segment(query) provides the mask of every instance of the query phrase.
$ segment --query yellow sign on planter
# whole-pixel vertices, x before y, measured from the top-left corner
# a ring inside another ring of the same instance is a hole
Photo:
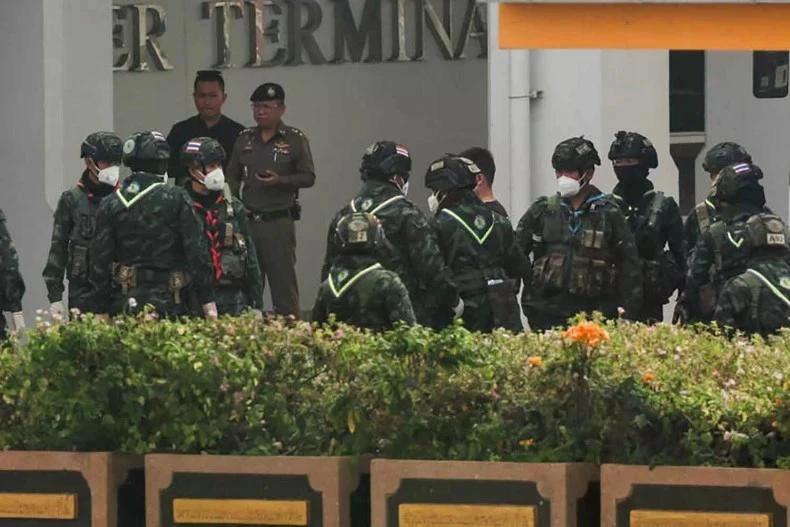
[[[0,518],[7,519],[36,519],[59,520],[73,520],[77,518],[77,503],[75,494],[15,493],[0,493]]]
[[[399,527],[535,527],[535,507],[529,506],[434,504],[401,504],[398,509]]]
[[[729,513],[688,511],[636,510],[632,510],[630,514],[630,527],[771,527],[771,517],[767,514]]]
[[[255,525],[308,526],[308,503],[304,501],[253,499],[197,499],[175,498],[173,502],[174,523],[193,524],[234,524]]]

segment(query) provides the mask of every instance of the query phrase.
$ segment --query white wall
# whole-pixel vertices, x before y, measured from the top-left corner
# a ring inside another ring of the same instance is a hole
[[[310,139],[318,177],[315,187],[302,191],[303,217],[297,228],[297,265],[302,309],[311,309],[317,289],[328,224],[334,213],[348,201],[360,185],[358,168],[363,151],[370,142],[381,139],[400,141],[410,147],[414,158],[413,179],[409,196],[425,209],[424,173],[428,163],[446,152],[457,151],[475,144],[486,145],[486,61],[481,59],[447,61],[442,58],[430,32],[426,29],[426,59],[421,62],[366,64],[362,63],[286,66],[263,69],[235,68],[224,71],[229,98],[224,113],[245,125],[253,124],[248,96],[261,82],[272,81],[282,84],[286,91],[286,122],[303,130]],[[123,135],[149,127],[167,133],[173,123],[195,113],[191,98],[195,70],[210,68],[214,60],[215,22],[201,19],[200,3],[192,0],[159,0],[168,12],[168,30],[160,41],[175,70],[165,72],[115,72],[115,121],[117,131]],[[333,54],[332,1],[320,0],[325,19],[317,35],[320,47],[329,59]],[[237,65],[247,61],[245,30],[248,20],[231,21],[233,59]],[[390,1],[383,4],[384,57],[390,54]],[[413,2],[406,2],[407,30],[413,26]],[[456,29],[463,14],[462,2],[454,2]],[[469,43],[468,55],[475,58],[480,50],[475,41]],[[356,0],[352,3],[357,22],[364,2]],[[440,14],[441,2],[433,1]],[[413,34],[407,31],[407,39],[413,42]],[[271,305],[267,291],[266,304]]]
[[[3,14],[0,25],[0,90],[4,95],[0,110],[0,157],[3,163],[1,177],[5,189],[0,195],[0,206],[6,214],[9,230],[16,244],[27,289],[23,305],[30,322],[36,309],[47,307],[45,288],[41,276],[49,246],[53,208],[61,191],[76,180],[80,171],[79,144],[91,130],[112,127],[111,44],[109,33],[101,30],[110,26],[110,13],[106,0],[80,0],[80,9],[65,9],[74,5],[72,0],[3,0]]]
[[[710,188],[710,180],[700,166],[705,152],[710,146],[723,141],[734,141],[745,147],[757,165],[761,167],[765,174],[763,184],[765,188],[768,205],[774,212],[786,218],[788,214],[788,178],[790,174],[790,156],[788,152],[788,143],[790,136],[790,98],[772,99],[759,99],[754,97],[752,91],[752,52],[706,52],[706,124],[707,142],[698,160],[696,191],[698,201],[704,198]]]

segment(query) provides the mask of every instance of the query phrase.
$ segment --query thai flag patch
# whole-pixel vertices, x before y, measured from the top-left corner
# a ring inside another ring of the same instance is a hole
[[[750,171],[750,166],[747,164],[742,163],[735,165],[732,167],[735,173],[737,174],[741,174]]]
[[[201,144],[200,142],[190,141],[185,148],[185,152],[191,152],[189,153],[199,152]]]
[[[405,147],[401,145],[396,145],[396,153],[404,157],[409,157],[409,153],[406,147]]]

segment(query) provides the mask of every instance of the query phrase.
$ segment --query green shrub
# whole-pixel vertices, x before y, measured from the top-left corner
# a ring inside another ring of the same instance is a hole
[[[651,326],[619,321],[581,320],[567,332],[474,334],[457,325],[439,333],[416,326],[377,335],[341,325],[316,328],[307,323],[273,319],[261,322],[251,317],[225,318],[215,321],[155,321],[145,314],[108,323],[88,316],[67,324],[42,324],[29,332],[26,344],[11,342],[0,355],[0,446],[9,449],[90,450],[277,455],[372,455],[396,458],[477,460],[576,461],[790,468],[790,332],[767,340],[726,337],[713,329]]]

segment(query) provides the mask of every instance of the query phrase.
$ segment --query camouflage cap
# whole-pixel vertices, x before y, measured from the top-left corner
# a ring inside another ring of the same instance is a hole
[[[343,253],[364,253],[373,251],[383,238],[384,236],[383,230],[379,221],[373,214],[365,212],[355,212],[343,216],[338,222],[335,230],[340,249]]]
[[[449,190],[473,188],[476,183],[476,175],[481,172],[478,166],[468,158],[451,155],[447,155],[430,164],[425,176],[425,183],[426,187],[436,192]]]
[[[155,131],[145,131],[132,134],[123,144],[123,162],[128,166],[131,161],[138,160],[162,161],[170,159],[170,149],[165,137],[161,132]]]
[[[644,136],[638,133],[625,131],[620,130],[615,135],[615,139],[611,144],[608,156],[610,160],[633,158],[638,159],[641,165],[649,169],[656,168],[658,165],[657,152],[651,142]]]
[[[552,158],[552,167],[556,170],[576,170],[583,171],[601,164],[599,155],[592,142],[582,136],[567,139],[559,143],[555,148]]]
[[[752,163],[752,159],[748,152],[739,144],[732,142],[723,142],[715,145],[708,150],[703,161],[702,166],[705,171],[712,174],[716,173],[729,165],[737,163]]]
[[[224,162],[226,158],[226,154],[224,149],[218,141],[212,138],[204,137],[190,139],[182,148],[180,154],[180,160],[182,165],[186,167],[200,168],[214,164],[220,164]]]
[[[122,157],[122,142],[120,137],[113,133],[109,132],[100,131],[90,134],[82,143],[80,149],[80,158],[92,158],[94,162],[103,161],[115,164],[120,164]]]
[[[367,148],[363,156],[360,171],[364,180],[380,177],[387,177],[397,174],[402,176],[404,180],[408,180],[412,166],[412,162],[408,149],[404,146],[391,141],[378,141]]]

